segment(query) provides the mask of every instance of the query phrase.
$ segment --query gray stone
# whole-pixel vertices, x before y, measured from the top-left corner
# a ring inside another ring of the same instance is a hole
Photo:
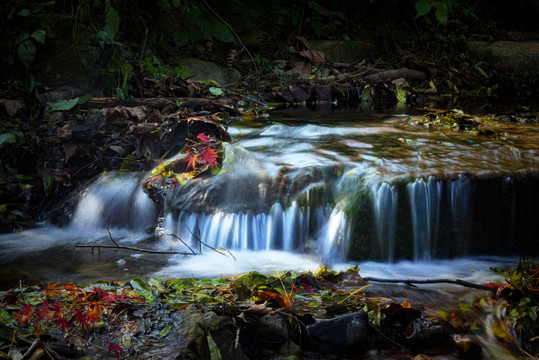
[[[366,312],[359,312],[329,319],[323,319],[319,320],[314,324],[307,327],[310,336],[314,346],[324,350],[335,348],[346,348],[361,345],[366,339],[368,328],[368,318]]]
[[[310,43],[314,49],[319,50],[325,53],[329,61],[347,63],[359,62],[364,59],[369,58],[371,53],[375,50],[372,44],[358,40],[349,42],[332,40],[311,40]]]
[[[265,315],[259,318],[258,322],[258,326],[257,330],[259,339],[266,342],[275,343],[283,343],[288,340],[289,336],[287,325],[285,319],[278,313],[271,314]]]
[[[180,66],[187,68],[187,69],[193,80],[201,81],[208,80],[213,80],[217,82],[221,85],[224,85],[232,83],[239,82],[242,78],[241,74],[236,69],[224,67],[214,63],[194,58],[187,58],[185,59],[180,59],[179,62]]]
[[[469,41],[467,47],[469,59],[475,63],[482,61],[487,62],[491,68],[496,70],[498,73],[506,75],[523,75],[524,73],[532,71],[539,72],[539,41],[527,41],[523,42],[505,41],[488,42],[482,41]]]
[[[201,360],[210,358],[210,352],[208,344],[207,333],[209,332],[221,354],[223,359],[247,359],[241,348],[234,349],[234,345],[236,334],[236,330],[231,318],[227,316],[220,316],[211,311],[205,312],[202,310],[198,309],[196,305],[190,305],[183,310],[178,325],[167,338],[172,343],[169,345],[171,350],[165,359],[186,359]]]

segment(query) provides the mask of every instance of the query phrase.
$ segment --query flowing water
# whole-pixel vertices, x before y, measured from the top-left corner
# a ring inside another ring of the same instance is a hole
[[[13,286],[20,279],[30,282],[113,279],[152,274],[164,277],[213,277],[254,270],[269,272],[277,270],[313,270],[326,263],[336,268],[359,262],[362,275],[380,273],[387,277],[429,277],[438,276],[477,279],[478,274],[489,277],[488,266],[511,264],[519,254],[537,255],[539,247],[537,243],[539,204],[539,125],[504,123],[499,125],[505,133],[504,139],[440,129],[429,129],[408,125],[405,115],[363,113],[352,111],[312,112],[305,108],[274,112],[268,120],[233,123],[229,129],[233,142],[225,147],[225,162],[219,175],[195,179],[171,192],[160,209],[142,190],[141,183],[144,173],[110,173],[101,177],[82,194],[66,228],[47,226],[0,237],[1,287]],[[203,248],[204,255],[193,256],[141,254],[118,250],[74,248],[77,244],[112,244],[111,236],[121,245],[165,251],[200,251],[199,239],[213,247],[230,249],[236,260]]]

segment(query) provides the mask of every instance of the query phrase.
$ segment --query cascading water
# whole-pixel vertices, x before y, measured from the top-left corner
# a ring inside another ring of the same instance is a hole
[[[157,228],[161,238],[160,248],[188,251],[185,244],[198,249],[198,239],[213,247],[234,250],[253,250],[311,251],[323,261],[351,259],[375,259],[393,262],[399,259],[421,261],[479,253],[475,244],[485,226],[474,219],[479,209],[487,214],[492,210],[474,204],[477,192],[497,181],[491,174],[503,164],[503,171],[512,171],[515,175],[501,177],[502,188],[510,187],[510,192],[494,194],[512,204],[509,221],[513,237],[520,219],[515,215],[515,196],[521,183],[537,181],[534,171],[535,160],[520,159],[515,167],[514,151],[508,154],[508,163],[499,149],[494,150],[497,163],[490,164],[474,143],[468,147],[469,139],[454,141],[449,145],[431,134],[415,133],[395,125],[397,118],[390,118],[385,122],[376,121],[362,125],[346,123],[336,127],[313,124],[297,126],[273,124],[261,129],[230,128],[230,133],[239,140],[225,148],[225,164],[218,175],[195,179],[169,193],[163,204],[163,219]],[[72,226],[78,228],[99,227],[106,223],[113,227],[123,227],[141,230],[156,226],[157,209],[141,190],[139,175],[107,175],[96,182],[82,198],[72,219]],[[484,143],[481,152],[489,151],[491,143]],[[460,159],[453,159],[458,149]]]

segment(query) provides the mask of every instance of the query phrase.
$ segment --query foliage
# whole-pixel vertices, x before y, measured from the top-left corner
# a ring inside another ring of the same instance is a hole
[[[449,12],[455,4],[455,0],[418,0],[415,4],[415,8],[417,12],[416,18],[427,15],[432,9],[436,10],[435,11],[435,17],[441,24],[446,25],[448,21]]]
[[[4,325],[17,329],[23,333],[30,333],[34,335],[39,335],[58,330],[63,334],[69,334],[83,339],[90,331],[102,328],[105,321],[120,309],[128,305],[144,302],[133,290],[114,284],[94,286],[90,289],[80,287],[72,283],[64,284],[50,282],[41,289],[36,287],[26,289],[22,288],[15,291],[14,295],[2,296],[0,306],[0,322]],[[109,342],[108,351],[114,353],[118,359],[124,351],[117,343]]]
[[[199,133],[196,137],[194,141],[186,146],[185,150],[188,155],[188,170],[191,166],[193,172],[199,172],[203,171],[209,167],[212,169],[218,165],[218,161],[221,143],[220,141],[203,133]]]
[[[190,75],[189,74],[188,70],[182,67],[172,67],[168,65],[165,65],[154,55],[150,57],[145,57],[145,59],[141,61],[141,64],[147,74],[158,80],[163,79],[163,76],[174,77],[179,77],[184,78]]]

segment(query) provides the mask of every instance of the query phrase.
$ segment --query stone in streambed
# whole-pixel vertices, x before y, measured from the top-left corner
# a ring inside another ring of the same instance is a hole
[[[343,349],[363,344],[366,340],[368,327],[368,318],[366,312],[359,312],[328,319],[320,319],[314,324],[307,327],[308,332],[314,347],[324,351],[336,349]]]

